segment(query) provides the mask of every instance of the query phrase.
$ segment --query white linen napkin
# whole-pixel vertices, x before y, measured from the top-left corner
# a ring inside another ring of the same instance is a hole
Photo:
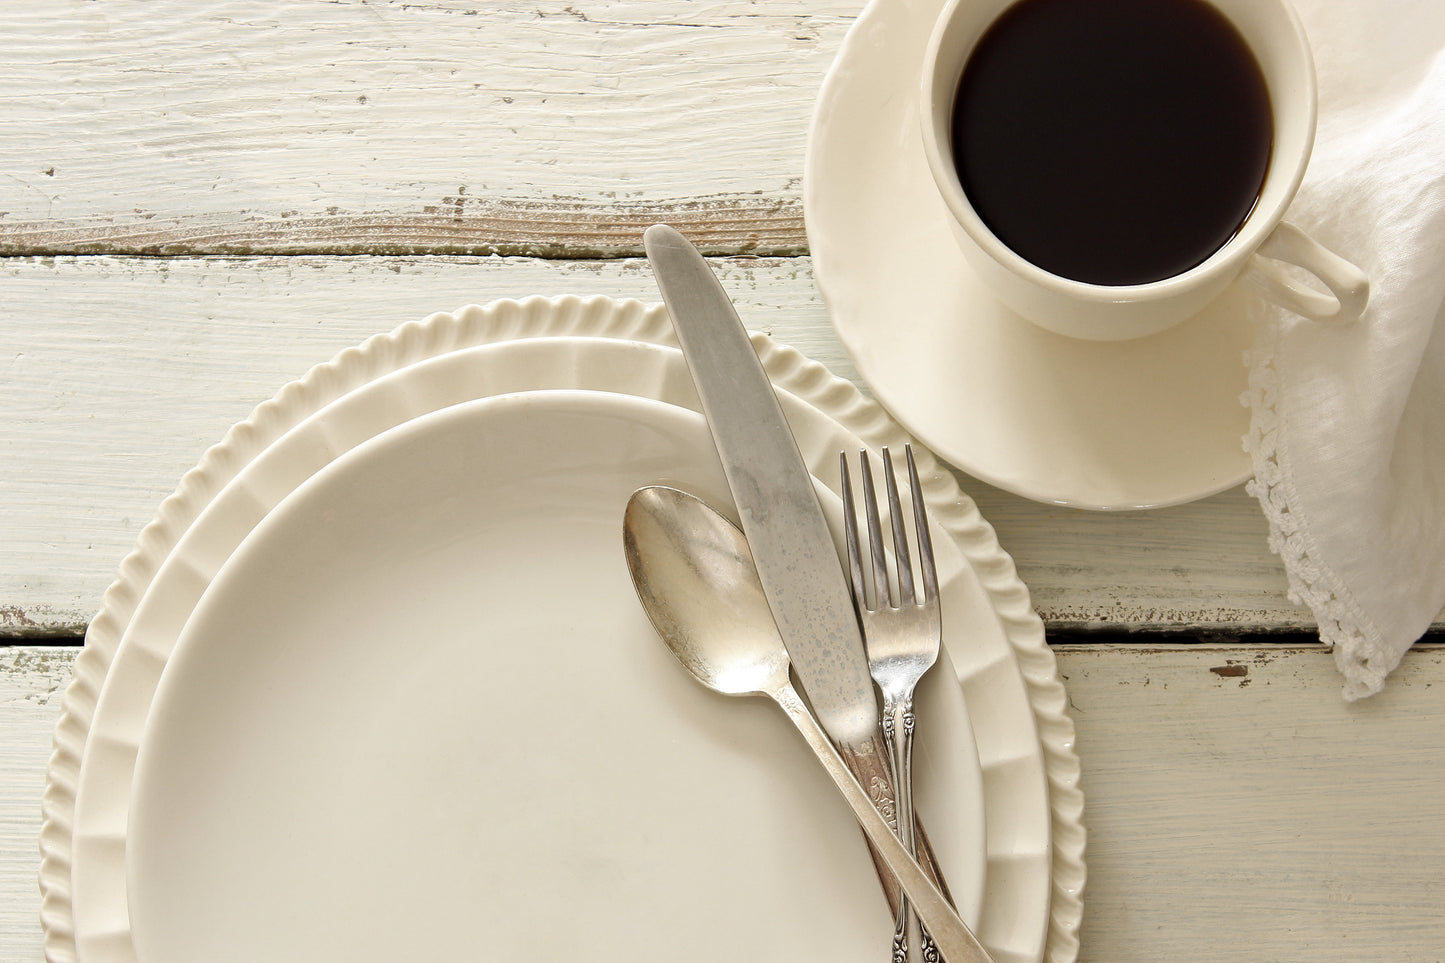
[[[1445,604],[1445,253],[1445,4],[1405,1],[1359,4],[1317,0],[1297,5],[1315,51],[1321,91],[1319,127],[1313,159],[1287,219],[1362,268],[1372,281],[1369,307],[1360,322],[1344,326],[1313,323],[1271,306],[1260,307],[1257,343],[1249,355],[1251,427],[1244,443],[1253,457],[1255,477],[1247,489],[1258,498],[1270,524],[1270,547],[1284,559],[1292,599],[1312,609],[1323,642],[1332,646],[1348,700],[1373,695]]]

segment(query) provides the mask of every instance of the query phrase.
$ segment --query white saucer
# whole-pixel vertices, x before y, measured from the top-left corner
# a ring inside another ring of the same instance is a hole
[[[1186,502],[1238,485],[1252,473],[1241,443],[1249,421],[1239,399],[1248,382],[1243,357],[1251,342],[1248,295],[1232,290],[1200,315],[1162,334],[1127,342],[1094,343],[1053,335],[1016,316],[990,296],[962,259],[924,158],[917,112],[923,48],[944,0],[872,0],[850,30],[822,87],[811,127],[805,167],[805,216],[815,275],[841,341],[882,405],[941,457],[983,481],[1036,501],[1092,509],[1151,508]]]
[[[728,508],[727,485],[702,416],[660,401],[606,392],[553,390],[494,396],[423,415],[362,443],[301,484],[259,523],[211,581],[165,667],[138,752],[127,854],[129,908],[137,956],[148,963],[434,959],[631,960],[877,960],[892,920],[853,818],[782,715],[764,699],[729,699],[700,687],[677,663],[646,619],[626,571],[621,512],[635,488],[662,481]],[[961,689],[945,672],[933,672],[920,693],[918,805],[962,911],[977,927],[985,867],[983,783]],[[972,569],[941,530],[940,589],[946,610],[976,603]]]

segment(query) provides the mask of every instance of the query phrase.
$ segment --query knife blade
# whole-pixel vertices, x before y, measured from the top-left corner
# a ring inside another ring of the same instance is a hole
[[[725,290],[697,250],[676,229],[659,223],[644,232],[644,246],[698,392],[766,597],[794,668],[817,717],[832,740],[846,747],[860,747],[878,732],[879,716],[860,630],[836,547],[807,469],[769,379]]]

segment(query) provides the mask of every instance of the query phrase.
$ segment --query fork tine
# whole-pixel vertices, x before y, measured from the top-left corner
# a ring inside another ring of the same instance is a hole
[[[875,592],[875,609],[892,607],[891,594],[885,551],[883,546],[877,498],[867,451],[863,449],[860,453],[860,465],[864,504],[868,529],[870,554],[872,559],[873,581]]]
[[[859,542],[857,517],[851,483],[849,466],[846,452],[840,452],[841,497],[843,502],[845,535],[855,607],[861,611],[867,611],[867,603]]]
[[[919,556],[920,569],[924,592],[924,601],[931,601],[938,598],[938,584],[925,504],[911,446],[906,444],[905,447]]]
[[[899,591],[898,606],[914,604],[915,600],[910,554],[896,477],[889,450],[885,446],[882,450],[885,468],[885,485],[895,551]]]

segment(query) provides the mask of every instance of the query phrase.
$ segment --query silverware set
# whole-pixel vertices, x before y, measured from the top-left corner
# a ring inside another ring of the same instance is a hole
[[[868,454],[861,452],[859,469],[866,529],[867,563],[846,453],[840,456],[848,563],[846,573],[812,482],[765,371],[731,302],[702,257],[678,232],[661,224],[647,230],[644,243],[690,371],[741,521],[741,530],[691,495],[665,488],[645,488],[633,495],[624,518],[624,544],[635,588],[655,628],[685,668],[707,687],[732,695],[765,695],[778,703],[803,735],[852,809],[869,843],[896,921],[890,956],[897,963],[919,958],[964,963],[992,963],[987,952],[954,909],[912,804],[913,698],[918,682],[939,657],[941,630],[939,595],[924,502],[911,449],[905,449],[915,550],[910,548],[902,499],[888,450],[882,452],[887,513],[893,545],[891,566]],[[807,701],[791,686],[790,669],[802,684]]]

